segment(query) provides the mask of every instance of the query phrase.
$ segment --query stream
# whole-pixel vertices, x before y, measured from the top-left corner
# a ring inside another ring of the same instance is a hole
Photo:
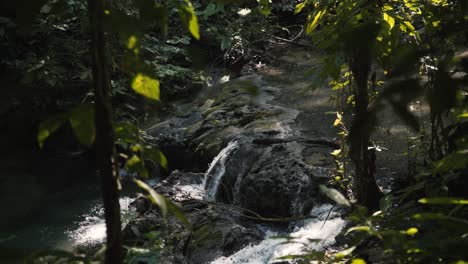
[[[262,74],[246,75],[219,86],[207,87],[196,100],[180,107],[179,113],[165,121],[154,125],[146,130],[147,134],[160,141],[155,142],[164,151],[174,149],[201,153],[203,163],[210,161],[204,174],[199,173],[199,182],[191,179],[183,183],[177,178],[169,184],[173,191],[168,194],[176,201],[198,200],[201,209],[188,207],[182,209],[189,219],[196,221],[201,231],[206,225],[222,234],[222,240],[214,243],[215,249],[208,247],[194,250],[193,263],[232,264],[241,263],[262,264],[273,263],[283,256],[300,254],[307,250],[322,250],[333,244],[346,223],[328,202],[319,195],[318,186],[325,183],[330,177],[334,164],[330,153],[333,149],[330,144],[308,143],[304,138],[329,142],[335,133],[332,116],[324,114],[332,110],[328,102],[329,94],[318,89],[312,92],[313,102],[303,95],[309,81],[298,70],[278,69]],[[20,257],[37,250],[61,249],[66,250],[82,246],[87,247],[102,243],[106,237],[99,183],[89,181],[60,192],[43,195],[38,199],[18,194],[16,198],[32,203],[36,209],[10,219],[16,219],[0,226],[0,258],[11,264]],[[203,201],[245,208],[265,216],[282,218],[294,216],[311,215],[308,220],[299,221],[278,227],[252,221],[247,224],[238,217],[219,212],[209,207],[203,207]],[[134,184],[124,187],[120,200],[123,223],[131,225],[137,213],[129,206],[140,192]],[[202,162],[191,158],[197,155],[182,156],[177,151],[172,158],[184,161],[179,174],[188,174],[189,164]],[[181,228],[175,230],[184,238]],[[16,206],[10,199],[10,207]],[[300,50],[298,54],[308,52]],[[160,143],[171,143],[165,146]]]

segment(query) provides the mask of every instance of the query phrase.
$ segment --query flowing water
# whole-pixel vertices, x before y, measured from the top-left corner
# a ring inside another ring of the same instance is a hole
[[[255,264],[263,264],[272,263],[279,260],[278,258],[289,255],[299,255],[304,253],[308,250],[321,250],[335,242],[335,238],[345,225],[345,221],[337,215],[330,214],[328,217],[328,213],[333,207],[329,204],[324,204],[315,208],[311,211],[311,215],[319,217],[296,225],[291,233],[282,234],[272,231],[266,231],[266,237],[263,241],[256,245],[249,245],[236,253],[228,257],[221,257],[211,262],[211,264],[238,264],[242,263]],[[309,241],[316,241],[314,244]]]
[[[206,173],[205,178],[203,184],[205,192],[204,198],[210,201],[214,200],[226,168],[225,163],[229,157],[232,152],[238,147],[238,142],[234,140],[229,143],[213,160],[210,165]]]

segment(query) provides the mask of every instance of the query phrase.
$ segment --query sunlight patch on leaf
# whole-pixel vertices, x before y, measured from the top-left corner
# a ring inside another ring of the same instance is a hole
[[[447,204],[461,204],[466,205],[468,204],[468,200],[464,199],[457,198],[451,197],[439,197],[435,198],[423,198],[418,200],[419,203],[426,204],[442,205]]]
[[[138,93],[150,99],[155,100],[159,100],[160,92],[160,86],[159,81],[141,73],[138,73],[133,79],[131,83],[131,87]]]
[[[294,15],[295,15],[301,12],[304,7],[305,7],[306,3],[306,1],[305,1],[301,3],[300,3],[295,6]]]
[[[200,39],[199,27],[198,20],[195,13],[195,10],[192,4],[189,0],[185,0],[177,5],[177,8],[179,12],[180,17],[183,23],[195,39]]]

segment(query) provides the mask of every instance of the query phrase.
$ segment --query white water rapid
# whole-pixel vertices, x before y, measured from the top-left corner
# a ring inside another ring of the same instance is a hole
[[[214,200],[226,168],[225,163],[230,155],[238,146],[238,142],[234,140],[229,143],[213,160],[210,165],[206,173],[203,184],[203,188],[205,191],[205,196],[204,194],[205,199],[210,200]]]
[[[243,263],[254,264],[267,264],[277,261],[277,258],[288,255],[296,255],[304,253],[304,250],[321,250],[335,242],[335,238],[345,225],[345,221],[337,215],[332,213],[326,221],[328,213],[333,207],[329,204],[325,204],[317,207],[311,211],[311,215],[320,215],[315,219],[306,221],[303,225],[296,226],[292,233],[287,235],[292,238],[287,244],[287,238],[273,238],[279,234],[272,232],[267,232],[266,239],[257,245],[251,245],[246,247],[234,254],[228,257],[221,257],[211,262],[211,264],[239,264]],[[320,241],[316,243],[311,243],[309,239],[319,239]]]

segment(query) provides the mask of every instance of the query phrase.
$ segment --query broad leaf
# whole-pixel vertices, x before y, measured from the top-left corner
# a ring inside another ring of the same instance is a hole
[[[131,83],[131,87],[138,93],[150,99],[155,100],[159,100],[160,94],[160,86],[159,81],[141,73],[138,73],[133,79]]]
[[[193,6],[189,0],[185,0],[177,5],[177,10],[178,8],[180,19],[181,17],[182,22],[192,35],[195,39],[200,39],[199,27],[197,18],[195,14],[195,11]]]

